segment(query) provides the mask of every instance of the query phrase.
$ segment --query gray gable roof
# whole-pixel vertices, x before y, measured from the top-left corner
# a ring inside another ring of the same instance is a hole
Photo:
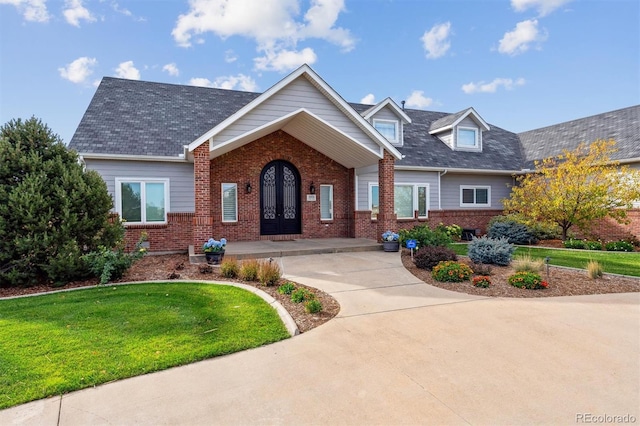
[[[68,146],[81,153],[110,154],[176,157],[184,152],[183,146],[192,142],[261,94],[228,90],[130,80],[104,77]]]
[[[539,160],[561,154],[565,150],[574,150],[582,142],[591,143],[598,139],[615,139],[617,152],[611,156],[613,160],[636,159],[640,158],[640,105],[630,107],[579,119],[525,132],[518,134],[524,149],[526,167],[533,168],[533,160]]]
[[[446,115],[434,121],[430,124],[429,131],[433,131],[444,128],[451,125],[456,121],[464,114],[469,110],[467,109],[453,114]]]

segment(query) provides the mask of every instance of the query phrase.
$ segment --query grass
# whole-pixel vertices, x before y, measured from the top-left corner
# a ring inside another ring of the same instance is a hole
[[[136,285],[113,286],[16,299],[0,300],[0,409],[42,398],[146,373],[259,346],[287,338],[289,334],[275,310],[257,296],[240,288],[194,283],[157,283]]]
[[[640,253],[636,252],[607,252],[576,250],[561,250],[548,248],[528,247],[516,247],[515,256],[520,255],[529,255],[533,258],[542,259],[546,257],[550,257],[550,264],[553,265],[585,269],[588,262],[592,260],[599,262],[605,272],[612,273],[635,276],[640,276]],[[462,243],[458,243],[448,246],[459,255],[467,255],[467,245]]]

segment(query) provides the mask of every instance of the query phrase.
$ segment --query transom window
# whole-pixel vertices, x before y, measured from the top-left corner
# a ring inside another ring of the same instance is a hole
[[[396,143],[399,141],[398,134],[398,121],[389,120],[375,119],[373,121],[374,128],[384,136],[388,141]]]
[[[422,184],[404,183],[394,185],[394,211],[398,219],[410,219],[414,218],[414,212],[418,211],[418,218],[428,218],[428,209],[429,201],[428,199],[429,189],[429,184]],[[369,197],[369,207],[372,212],[372,218],[376,218],[379,212],[379,184],[370,184]]]
[[[457,147],[464,148],[479,148],[478,133],[477,129],[472,128],[458,127],[457,130],[457,139],[456,143]]]
[[[491,186],[460,186],[460,203],[461,207],[479,206],[484,207],[490,207],[491,193]]]
[[[169,181],[166,179],[138,179],[116,178],[116,211],[125,222],[127,224],[167,223],[167,212],[169,208]]]

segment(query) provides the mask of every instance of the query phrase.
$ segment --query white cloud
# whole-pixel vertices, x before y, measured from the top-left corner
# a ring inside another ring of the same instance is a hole
[[[410,107],[421,108],[428,107],[433,103],[433,99],[424,96],[424,91],[414,90],[406,100],[406,106]]]
[[[545,41],[547,37],[546,33],[541,33],[538,29],[538,22],[535,18],[531,20],[527,20],[517,23],[515,29],[512,31],[505,33],[499,44],[498,52],[514,56],[527,51],[532,43],[539,43]]]
[[[515,81],[509,78],[495,78],[492,82],[488,83],[481,81],[476,83],[472,82],[464,85],[462,87],[463,92],[467,94],[480,93],[495,93],[499,87],[503,87],[507,90],[511,90],[517,86],[521,86],[525,84],[525,79],[523,78],[516,79]]]
[[[511,5],[515,11],[520,12],[525,11],[531,8],[537,9],[539,16],[545,16],[549,14],[559,8],[565,4],[569,3],[572,0],[511,0]]]
[[[121,78],[133,80],[138,80],[141,78],[139,70],[135,68],[133,61],[127,61],[119,64],[118,68],[116,68],[116,77]]]
[[[360,103],[365,104],[374,104],[375,102],[375,98],[374,94],[370,93],[369,93],[360,100]]]
[[[239,74],[235,76],[225,76],[219,77],[213,82],[213,87],[217,88],[226,89],[230,90],[235,89],[252,92],[257,90],[257,85],[255,81],[250,77],[243,74]]]
[[[231,63],[235,62],[238,58],[234,51],[230,49],[226,51],[225,52],[225,62],[227,63]]]
[[[427,52],[427,58],[434,59],[441,57],[449,50],[450,46],[449,36],[451,35],[451,22],[446,22],[446,23],[434,25],[430,30],[425,32],[421,39],[423,43],[424,48]]]
[[[214,83],[209,80],[210,79],[197,77],[198,78],[191,78],[188,83],[189,85],[203,87],[214,87]]]
[[[163,66],[162,70],[168,72],[169,75],[172,76],[178,76],[179,74],[179,70],[176,65],[175,63],[170,63]]]
[[[23,16],[25,20],[35,22],[46,22],[51,18],[46,7],[46,0],[0,0],[0,4],[7,4],[15,6]]]
[[[339,46],[344,51],[350,51],[355,45],[355,40],[347,29],[335,26],[339,14],[345,10],[344,0],[311,0],[309,8],[304,14],[302,19],[298,18],[301,12],[299,0],[190,0],[190,10],[185,14],[180,15],[172,32],[174,39],[178,45],[185,47],[191,46],[193,37],[210,31],[222,39],[233,36],[240,36],[255,40],[257,49],[263,56],[255,58],[256,68],[264,70],[291,70],[291,63],[300,64],[300,60],[317,59],[315,53],[309,48],[298,50],[296,45],[301,41],[312,38],[324,40]],[[196,37],[195,43],[200,39]]]
[[[265,52],[265,56],[255,58],[254,61],[256,70],[285,72],[290,71],[305,63],[310,65],[316,62],[317,56],[312,48],[305,48],[301,51],[287,50],[286,49],[278,50],[269,49]]]
[[[63,12],[66,21],[71,25],[78,27],[80,26],[80,20],[84,20],[88,22],[95,22],[96,18],[92,15],[90,11],[82,5],[82,0],[68,0],[65,2],[66,8]]]
[[[69,63],[66,67],[57,68],[61,77],[74,83],[81,84],[86,82],[88,78],[93,72],[93,68],[97,63],[96,58],[81,57]]]

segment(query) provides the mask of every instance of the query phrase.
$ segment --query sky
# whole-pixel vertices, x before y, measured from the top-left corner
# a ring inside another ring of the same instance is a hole
[[[640,2],[634,0],[177,0],[0,0],[0,125],[16,118],[38,117],[68,144],[103,76],[248,91],[263,92],[306,62],[348,102],[376,103],[388,97],[411,108],[454,113],[472,106],[486,122],[516,133],[634,105],[640,104]]]

